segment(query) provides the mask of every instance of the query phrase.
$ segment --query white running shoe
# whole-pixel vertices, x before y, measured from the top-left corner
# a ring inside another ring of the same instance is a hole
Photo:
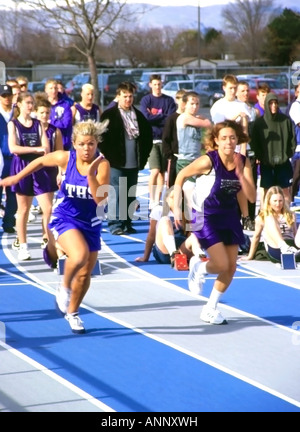
[[[77,334],[81,334],[85,332],[85,329],[82,321],[78,315],[78,313],[73,313],[75,314],[67,314],[65,315],[65,319],[69,322],[72,332]]]
[[[29,222],[34,222],[37,218],[35,214],[33,214],[30,210],[28,217],[28,222],[31,223]]]
[[[47,238],[43,238],[42,241],[41,245],[41,249],[45,249],[46,248],[48,243],[48,239]]]
[[[31,258],[31,256],[28,250],[27,245],[21,245],[18,252],[18,259],[19,261],[23,261],[30,260]]]
[[[206,305],[202,308],[202,310],[200,315],[200,319],[206,323],[218,325],[227,324],[226,320],[218,310],[216,309],[211,308]]]
[[[60,285],[57,289],[56,294],[56,305],[59,311],[62,315],[65,315],[67,312],[69,306],[70,300],[71,290],[69,289],[67,289],[61,286]]]
[[[20,249],[20,245],[18,237],[17,236],[12,244],[12,249],[16,251],[18,251]]]
[[[204,274],[199,271],[199,267],[202,261],[198,258],[200,257],[193,256],[190,260],[189,265],[188,286],[190,291],[194,294],[201,294],[202,290],[203,284],[205,281]]]

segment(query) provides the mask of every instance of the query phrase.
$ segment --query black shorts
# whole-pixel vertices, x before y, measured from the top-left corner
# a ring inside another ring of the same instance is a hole
[[[264,188],[264,189],[268,189],[273,186],[279,186],[282,188],[287,188],[292,185],[293,173],[293,169],[290,160],[288,160],[284,163],[279,165],[272,166],[260,164],[260,171],[261,177],[260,182],[260,186]]]

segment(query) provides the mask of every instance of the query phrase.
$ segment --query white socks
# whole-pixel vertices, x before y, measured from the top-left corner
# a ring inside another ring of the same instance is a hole
[[[172,255],[172,253],[176,251],[176,245],[174,236],[169,234],[163,234],[163,242],[166,248],[167,249],[170,256]]]
[[[210,308],[216,309],[218,303],[223,293],[222,293],[218,291],[214,288],[213,289],[209,299],[206,306],[208,306]]]

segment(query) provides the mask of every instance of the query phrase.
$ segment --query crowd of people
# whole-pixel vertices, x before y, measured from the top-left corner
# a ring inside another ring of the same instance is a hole
[[[54,269],[61,254],[66,256],[63,279],[56,296],[56,308],[68,321],[73,332],[82,334],[85,330],[79,315],[79,307],[90,285],[91,275],[101,248],[101,228],[105,217],[111,235],[135,234],[134,215],[139,204],[136,197],[139,171],[149,164],[149,228],[143,256],[135,258],[137,262],[149,261],[151,254],[158,263],[175,265],[178,254],[184,256],[189,266],[188,287],[195,295],[200,293],[207,274],[217,274],[211,294],[200,315],[202,321],[212,324],[227,323],[217,306],[233,279],[241,246],[245,241],[245,231],[252,231],[252,241],[243,260],[252,260],[262,237],[268,259],[280,263],[282,254],[291,253],[299,261],[300,233],[291,206],[299,191],[300,171],[300,85],[296,88],[295,99],[285,114],[280,110],[277,97],[265,84],[257,89],[257,105],[253,106],[248,102],[249,84],[229,74],[223,77],[224,96],[213,104],[210,111],[211,120],[200,115],[201,98],[193,91],[178,90],[176,100],[163,94],[160,74],[153,74],[149,81],[149,94],[142,98],[139,110],[134,104],[135,86],[130,82],[119,83],[115,98],[104,111],[94,102],[94,87],[90,84],[83,85],[80,102],[74,103],[64,92],[62,83],[52,78],[46,81],[44,92],[33,94],[27,91],[28,80],[23,76],[0,86],[0,199],[5,189],[5,206],[2,217],[3,232],[17,235],[12,243],[20,261],[31,259],[26,233],[32,203],[35,198],[42,212],[42,246],[45,262]],[[256,200],[260,192],[260,208],[257,215]]]

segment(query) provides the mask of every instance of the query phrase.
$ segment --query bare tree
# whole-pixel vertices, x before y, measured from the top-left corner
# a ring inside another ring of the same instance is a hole
[[[224,7],[222,11],[222,17],[224,18],[227,29],[232,32],[243,47],[245,53],[249,53],[252,64],[254,64],[259,55],[261,44],[267,25],[270,21],[275,9],[274,0],[235,0],[234,2],[230,2],[228,6]]]
[[[83,0],[14,0],[14,3],[23,4],[24,12],[28,19],[35,20],[41,27],[41,20],[43,28],[49,30],[49,35],[55,34],[62,38],[63,41],[71,41],[73,48],[86,58],[91,75],[91,82],[94,86],[95,90],[95,100],[99,102],[99,92],[97,74],[97,68],[95,52],[97,41],[101,38],[110,38],[114,33],[120,24],[122,20],[127,20],[128,16],[124,10],[127,0],[92,0],[94,1]]]

